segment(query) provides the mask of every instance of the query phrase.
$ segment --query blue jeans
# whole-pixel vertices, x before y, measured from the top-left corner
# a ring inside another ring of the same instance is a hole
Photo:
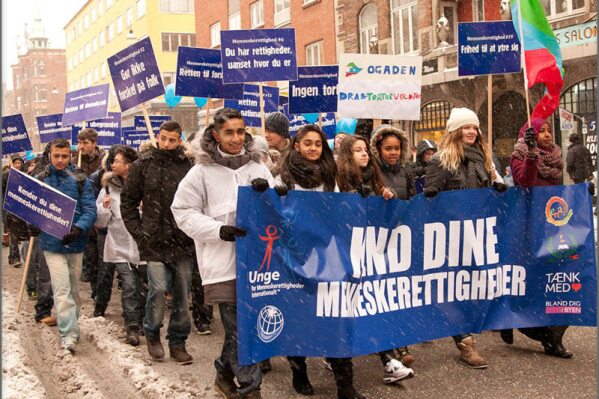
[[[81,303],[79,295],[79,281],[82,267],[83,253],[74,253],[66,254],[44,251],[44,255],[51,275],[51,280],[57,314],[57,322],[61,338],[64,342],[67,337],[77,341],[80,335],[78,323],[79,312]]]
[[[132,267],[127,263],[114,263],[104,262],[103,267],[99,270],[96,294],[96,303],[105,309],[111,298],[114,274],[115,269],[120,276],[122,288],[121,295],[122,308],[125,328],[136,327],[140,327],[144,314],[141,290],[141,274],[136,267]]]
[[[149,289],[146,301],[144,325],[144,333],[146,337],[155,338],[159,337],[161,326],[162,328],[165,309],[165,295],[167,291],[171,291],[173,296],[173,305],[167,333],[167,338],[169,342],[169,347],[183,346],[191,330],[188,299],[191,288],[192,268],[190,259],[183,258],[173,263],[166,263],[154,261],[148,261],[147,270]]]

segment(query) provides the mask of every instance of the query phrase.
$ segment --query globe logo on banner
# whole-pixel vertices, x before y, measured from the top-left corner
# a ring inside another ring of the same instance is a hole
[[[284,325],[284,318],[282,312],[277,307],[270,305],[266,305],[260,312],[258,316],[257,327],[258,335],[261,340],[266,343],[272,342],[274,340],[279,336],[283,329]]]

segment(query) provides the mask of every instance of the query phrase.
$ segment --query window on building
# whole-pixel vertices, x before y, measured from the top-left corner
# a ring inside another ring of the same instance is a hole
[[[303,5],[306,6],[304,5],[309,5],[309,4],[317,2],[317,0],[303,0]]]
[[[98,47],[97,46],[97,41],[98,43],[97,37],[94,37],[92,40],[92,52],[94,53],[96,52]]]
[[[86,80],[87,84],[88,87],[92,85],[92,73],[93,72],[89,71],[86,76]]]
[[[77,37],[76,29],[75,26],[74,26],[71,31],[72,39],[73,37],[72,41],[74,41]]]
[[[275,26],[279,26],[284,24],[290,21],[290,0],[275,0],[275,5],[274,22]]]
[[[162,75],[162,79],[165,86],[166,86],[172,83],[175,83],[176,75],[174,72],[163,72]]]
[[[457,30],[457,23],[458,19],[457,12],[457,5],[455,2],[451,2],[443,1],[441,4],[441,14],[445,16],[448,21],[448,25],[450,29],[448,33],[447,39],[447,43],[451,45],[453,44],[457,44],[455,37]]]
[[[189,47],[195,45],[195,34],[189,33],[162,33],[161,37],[162,41],[162,51],[169,52],[174,52],[178,51],[179,46],[185,46]]]
[[[103,15],[104,8],[103,4],[103,0],[98,0],[97,11],[99,16]]]
[[[126,25],[127,27],[131,27],[133,22],[133,17],[132,10],[131,8],[127,8],[126,13]]]
[[[36,117],[39,116],[46,115],[47,111],[46,109],[36,109],[35,112],[34,111]]]
[[[122,33],[123,29],[123,20],[122,16],[119,16],[117,19],[117,32],[118,34]]]
[[[96,67],[94,69],[94,83],[98,82],[99,80],[99,69],[100,68]]]
[[[22,109],[22,98],[23,97],[19,96],[17,98],[17,108],[18,110]]]
[[[35,84],[34,87],[34,101],[36,102],[47,101],[47,95],[46,86],[42,84]]]
[[[69,58],[67,61],[67,65],[68,71],[71,71],[73,66],[72,63],[72,59]]]
[[[580,12],[584,10],[584,0],[540,0],[545,10],[546,14],[549,19],[562,17],[570,15],[570,14]]]
[[[75,68],[78,64],[78,61],[77,54],[76,52],[72,58],[73,58],[73,64]]]
[[[258,0],[250,5],[251,25],[251,29],[264,25],[264,17],[263,0]]]
[[[89,14],[86,14],[84,17],[84,29],[87,30],[89,26],[90,23],[89,18]]]
[[[105,79],[107,74],[107,70],[106,63],[103,63],[101,66],[101,75],[102,79]]]
[[[79,84],[81,85],[78,87],[82,88],[86,87],[85,82],[85,78],[82,76],[80,79]]]
[[[20,85],[20,76],[17,74],[15,74],[14,77],[14,81],[15,89],[19,89]]]
[[[93,6],[92,5],[91,12],[91,23],[94,23],[96,20],[96,8]]]
[[[372,47],[372,42],[378,39],[378,17],[376,5],[372,3],[365,5],[359,15],[360,41],[360,52],[364,54],[377,53],[379,49]]]
[[[306,65],[313,66],[322,65],[323,57],[323,40],[306,45],[305,50],[306,48]]]
[[[43,60],[33,60],[33,76],[45,76],[45,64]]]
[[[111,7],[113,2],[113,0],[105,0],[106,8],[107,9]]]
[[[167,13],[194,13],[194,0],[160,0],[160,11]]]
[[[484,11],[484,0],[472,0],[473,18],[474,21],[481,22],[485,20]]]
[[[137,19],[143,18],[142,17],[145,15],[146,11],[146,1],[144,0],[138,0],[136,1],[136,5]]]
[[[211,25],[210,28],[211,47],[215,47],[220,46],[220,35],[221,27],[220,22],[216,22],[216,23]]]
[[[105,32],[103,29],[99,34],[99,45],[101,49],[104,46],[105,42]]]
[[[85,57],[87,58],[91,56],[92,55],[91,48],[91,44],[89,43],[87,43],[85,49]]]
[[[83,47],[79,49],[79,60],[81,63],[85,59],[84,54],[84,47]]]
[[[414,130],[417,136],[415,137],[413,142],[417,142],[424,139],[431,140],[439,144],[442,137],[445,131],[446,122],[453,106],[449,101],[434,101],[421,108],[420,121],[414,123]]]
[[[23,96],[23,103],[24,105],[28,105],[29,103],[29,91],[24,91]]]
[[[392,0],[392,29],[393,33],[394,53],[399,54],[413,52],[419,49],[418,43],[417,30],[418,19],[417,18],[416,8],[417,2],[413,0]]]
[[[79,21],[77,24],[77,32],[78,36],[81,36],[83,32],[83,26],[82,21]]]
[[[112,23],[107,26],[107,42],[111,42],[114,38],[115,33],[114,24],[115,23]]]
[[[24,65],[23,69],[22,78],[23,82],[25,82],[27,81],[29,76],[28,71],[28,65]]]
[[[237,30],[241,29],[241,23],[240,4],[240,0],[228,0],[228,30]]]

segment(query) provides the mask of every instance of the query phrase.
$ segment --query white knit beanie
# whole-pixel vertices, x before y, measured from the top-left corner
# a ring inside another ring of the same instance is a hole
[[[479,124],[479,120],[476,114],[471,110],[467,108],[456,108],[458,107],[452,109],[448,120],[446,126],[446,132],[453,132],[466,125],[474,125],[480,129]]]

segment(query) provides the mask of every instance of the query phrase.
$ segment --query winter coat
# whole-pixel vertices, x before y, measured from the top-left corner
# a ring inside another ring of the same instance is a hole
[[[26,222],[12,213],[8,212],[3,209],[3,220],[5,224],[5,231],[12,233],[16,237],[18,241],[24,241],[28,240],[28,235],[27,226]],[[11,168],[7,168],[3,173],[2,180],[2,192],[5,197],[6,195],[6,190],[8,181],[8,177],[10,169]],[[23,171],[22,168],[18,170]]]
[[[430,149],[436,151],[437,153],[438,149],[434,141],[430,140],[420,140],[417,145],[417,150],[416,161],[409,164],[412,174],[415,179],[421,177],[425,175],[428,163],[424,162],[423,158],[426,151]]]
[[[592,158],[590,152],[584,145],[578,142],[574,142],[568,147],[568,151],[566,159],[567,171],[573,181],[578,182],[586,181],[592,176],[593,171]]]
[[[100,169],[102,165],[102,160],[104,156],[105,152],[102,148],[96,147],[94,153],[91,155],[82,155],[81,159],[81,165],[80,169],[88,176]]]
[[[42,232],[39,237],[40,248],[44,251],[59,253],[76,253],[83,252],[87,243],[90,229],[91,229],[96,219],[96,208],[95,199],[89,182],[83,173],[75,171],[75,167],[71,165],[66,169],[58,172],[51,164],[47,168],[35,177],[64,194],[76,200],[77,202],[72,226],[77,227],[82,230],[82,234],[70,244],[65,246],[61,243],[61,239],[56,238],[46,233]]]
[[[325,191],[324,187],[325,187],[324,183],[314,188],[305,188],[298,184],[294,184],[292,188],[289,189],[293,190],[301,191],[316,192],[323,192]],[[283,186],[284,184],[279,174],[274,180],[274,185],[277,186]],[[334,192],[339,192],[339,188],[337,184],[335,184]]]
[[[414,179],[411,172],[404,164],[406,159],[408,148],[408,141],[406,136],[398,129],[388,125],[382,125],[373,132],[370,144],[371,152],[374,160],[379,166],[384,184],[391,189],[396,199],[408,200],[415,195]],[[398,162],[394,165],[390,165],[383,161],[377,149],[377,144],[381,139],[383,134],[393,133],[400,141],[400,146],[401,152]]]
[[[152,147],[141,154],[140,158],[131,164],[129,168],[129,174],[121,193],[121,216],[128,231],[137,242],[141,260],[169,263],[193,254],[193,241],[178,228],[170,208],[178,186],[192,166],[191,161],[185,156],[183,147],[179,147],[175,150],[167,151]],[[141,204],[144,211],[140,214],[139,208]]]
[[[103,262],[120,263],[130,263],[136,265],[140,263],[140,258],[137,244],[126,228],[121,215],[120,205],[121,201],[121,193],[124,183],[123,179],[113,175],[112,172],[105,172],[103,179],[103,187],[96,201],[97,211],[97,217],[96,226],[102,228],[107,228],[107,235],[105,241],[103,256]],[[103,199],[108,191],[110,198],[110,208],[104,208],[103,203]]]
[[[236,280],[235,243],[220,240],[220,228],[224,225],[236,225],[237,192],[239,186],[249,186],[252,180],[259,178],[266,179],[273,188],[274,180],[269,170],[260,160],[260,153],[252,144],[251,136],[246,139],[245,151],[249,153],[251,160],[238,168],[234,169],[215,162],[219,155],[213,150],[206,150],[215,146],[214,136],[207,134],[201,139],[201,147],[194,141],[194,151],[196,155],[196,164],[180,184],[171,208],[178,226],[195,241],[199,269],[202,279],[202,284],[209,287],[205,290],[207,303],[215,303],[213,296],[218,296],[218,302],[235,303],[234,293],[231,298],[221,292],[231,293],[235,291],[227,288],[231,285],[230,280]],[[222,288],[220,295],[213,285]],[[228,158],[220,152],[221,157]]]
[[[488,187],[491,185],[491,178],[485,170],[486,180],[478,184],[468,184],[467,179],[467,174],[468,160],[463,161],[456,172],[451,171],[442,167],[439,157],[436,154],[431,160],[427,168],[426,173],[424,189],[424,193],[431,192],[438,192],[466,189],[470,189]]]

